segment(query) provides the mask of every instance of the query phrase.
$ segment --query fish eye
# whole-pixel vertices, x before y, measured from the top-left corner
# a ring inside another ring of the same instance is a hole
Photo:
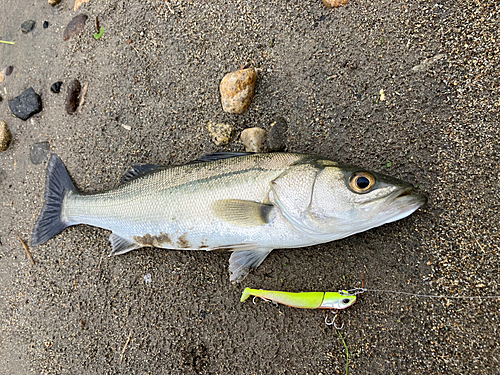
[[[367,192],[374,184],[375,182],[375,177],[371,173],[367,172],[357,172],[352,174],[349,180],[349,185],[354,192],[361,193]]]
[[[342,300],[342,303],[346,305],[350,303],[350,299],[346,298]]]

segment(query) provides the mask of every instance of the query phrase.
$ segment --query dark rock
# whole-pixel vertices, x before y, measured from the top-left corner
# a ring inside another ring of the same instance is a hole
[[[79,81],[75,79],[69,83],[67,92],[67,96],[65,100],[65,108],[68,114],[72,114],[76,112],[79,103],[78,99],[81,91],[81,85]]]
[[[33,164],[37,165],[42,163],[49,153],[50,149],[50,147],[49,142],[42,142],[35,144],[31,147],[30,152],[30,159]]]
[[[50,87],[51,92],[55,93],[59,93],[62,85],[63,83],[62,81],[58,81],[51,85],[51,89]]]
[[[25,121],[35,114],[40,112],[42,109],[42,102],[40,96],[36,94],[32,87],[30,87],[18,96],[10,100],[9,101],[9,107],[13,114],[17,117]]]
[[[28,20],[24,22],[23,22],[21,26],[21,29],[24,34],[29,33],[34,27],[36,22],[33,20]]]
[[[48,21],[44,21],[43,25],[43,29],[44,27],[45,29],[48,28],[49,24],[49,22]]]
[[[12,73],[14,69],[14,67],[12,66],[8,66],[6,69],[5,75],[8,76],[10,76]]]
[[[0,94],[0,104],[3,100],[3,98]]]
[[[80,34],[84,28],[85,26],[86,21],[88,17],[86,15],[80,14],[72,19],[66,27],[63,34],[63,40],[66,41]]]
[[[268,147],[269,151],[281,151],[285,150],[286,146],[287,134],[288,126],[286,120],[282,117],[277,117],[275,122],[271,124],[270,129],[268,135]]]

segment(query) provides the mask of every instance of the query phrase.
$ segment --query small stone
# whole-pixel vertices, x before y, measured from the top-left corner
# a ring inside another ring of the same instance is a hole
[[[5,75],[8,76],[10,76],[12,73],[14,69],[14,67],[12,66],[8,66],[6,69]]]
[[[13,114],[17,117],[25,121],[35,114],[42,111],[42,102],[40,96],[36,93],[31,86],[18,96],[10,100],[9,101],[9,107]]]
[[[71,115],[72,114],[76,112],[79,102],[78,98],[80,94],[81,90],[81,85],[79,81],[75,79],[74,80],[70,82],[68,86],[67,95],[65,101],[65,108],[67,113]]]
[[[287,134],[288,126],[286,120],[282,117],[278,117],[275,122],[271,123],[268,138],[268,147],[269,151],[281,151],[285,150],[286,146]]]
[[[220,84],[220,91],[223,110],[229,113],[243,114],[250,105],[254,95],[257,78],[257,74],[254,68],[250,68],[248,69],[240,70],[235,72],[229,73],[223,78]]]
[[[51,92],[55,93],[59,93],[62,85],[63,83],[62,81],[58,81],[51,85],[51,89],[50,87]]]
[[[212,122],[208,122],[207,129],[213,142],[218,146],[223,145],[227,145],[231,139],[232,133],[233,133],[233,129],[232,125],[225,123],[220,123],[216,124]]]
[[[6,151],[12,139],[12,136],[10,131],[9,130],[5,121],[0,121],[0,152]]]
[[[264,141],[266,136],[266,132],[263,128],[253,127],[255,128],[250,128],[243,130],[240,137],[245,147],[246,152],[263,152],[264,145]]]
[[[3,100],[3,98],[0,94],[0,104]]]
[[[83,2],[87,3],[90,1],[88,0],[75,0],[74,8],[74,12],[76,12],[80,6],[81,6]]]
[[[34,27],[36,22],[33,20],[27,20],[22,23],[21,28],[22,32],[25,33],[25,34],[31,32]]]
[[[44,21],[43,24],[43,28],[45,29],[49,27],[49,22],[48,21]]]
[[[323,0],[323,4],[327,7],[329,8],[336,7],[340,7],[338,6],[343,5],[347,4],[348,0]]]
[[[54,6],[60,3],[62,1],[60,0],[48,0],[48,3],[52,6]]]
[[[72,19],[66,27],[63,33],[63,40],[66,41],[80,34],[83,30],[85,26],[86,21],[88,17],[84,14],[80,14]]]
[[[5,77],[3,73],[4,72],[0,72],[0,83],[4,81]]]
[[[50,149],[50,147],[49,142],[42,142],[35,144],[31,147],[30,152],[30,159],[33,164],[37,165],[42,163],[49,153]]]

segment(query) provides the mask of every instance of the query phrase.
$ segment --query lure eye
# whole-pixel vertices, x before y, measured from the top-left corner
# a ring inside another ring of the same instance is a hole
[[[371,173],[367,172],[357,172],[350,176],[349,183],[350,188],[354,191],[358,193],[362,193],[366,192],[371,189],[375,182],[375,177]]]
[[[350,303],[350,299],[345,298],[345,299],[342,300],[342,303],[346,305]]]

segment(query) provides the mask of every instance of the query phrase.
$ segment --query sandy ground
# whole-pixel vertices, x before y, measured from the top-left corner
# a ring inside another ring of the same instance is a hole
[[[10,148],[0,155],[1,214],[0,219],[0,373],[19,374],[314,374],[345,373],[346,351],[337,331],[324,325],[325,312],[238,302],[243,286],[294,291],[329,291],[360,286],[361,271],[365,269],[367,288],[453,296],[498,295],[500,178],[499,158],[500,6],[496,1],[466,0],[354,1],[339,9],[326,9],[320,0],[266,1],[91,0],[76,12],[90,16],[85,29],[79,37],[63,42],[62,30],[75,14],[72,0],[52,9],[45,0],[2,0],[0,7],[0,39],[17,41],[15,45],[0,44],[0,70],[12,64],[15,71],[0,84],[0,120],[5,120],[15,137]],[[215,151],[244,150],[237,136],[246,127],[259,126],[267,129],[276,116],[283,116],[289,124],[287,150],[312,153],[379,171],[415,184],[430,199],[427,205],[409,218],[339,241],[304,249],[274,251],[256,272],[235,288],[228,280],[228,254],[145,249],[109,259],[108,231],[86,226],[71,227],[44,245],[31,249],[36,265],[27,259],[16,234],[28,241],[43,200],[46,158],[37,166],[30,161],[30,148],[43,141],[63,159],[78,188],[90,193],[115,186],[123,173],[134,163],[181,164]],[[499,300],[433,299],[369,291],[339,317],[345,324],[342,334],[349,349],[350,374],[427,374],[500,373]],[[244,115],[226,115],[222,110],[217,86],[224,75],[245,65],[261,69],[254,102]],[[43,111],[25,122],[12,117],[7,102],[30,86],[43,97]],[[70,116],[63,110],[67,83],[74,78],[90,83],[81,113]],[[227,147],[215,147],[205,127],[211,121],[232,123],[237,134]],[[20,31],[22,21],[35,19],[35,29],[26,35]],[[93,39],[95,16],[105,29],[102,39]],[[444,55],[417,73],[411,69],[436,55]],[[50,93],[50,84],[64,80],[61,94]],[[385,91],[386,101],[380,100],[380,89]]]

